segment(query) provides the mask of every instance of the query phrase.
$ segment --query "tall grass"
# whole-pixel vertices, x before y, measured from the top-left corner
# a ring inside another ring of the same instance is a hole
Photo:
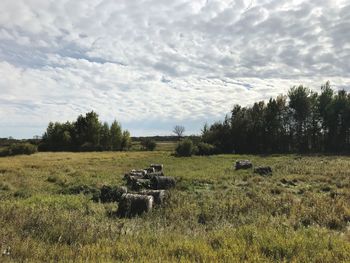
[[[49,262],[53,261],[70,262],[103,262],[122,261],[145,262],[185,262],[189,261],[208,262],[277,262],[350,262],[350,158],[346,157],[285,155],[264,157],[254,156],[222,155],[204,157],[178,158],[171,156],[170,152],[154,152],[40,153],[29,156],[6,157],[0,159],[0,245],[1,253],[10,247],[9,255],[0,256],[0,262]],[[92,191],[69,191],[73,189],[96,189],[104,185],[121,185],[123,174],[130,169],[146,167],[151,163],[164,163],[165,175],[174,176],[177,180],[177,188],[172,191],[166,205],[140,217],[129,219],[120,219],[113,216],[117,208],[117,203],[102,204],[92,201]],[[235,171],[232,166],[235,159],[250,159],[255,165],[270,165],[273,169],[272,177],[261,177],[250,171]]]

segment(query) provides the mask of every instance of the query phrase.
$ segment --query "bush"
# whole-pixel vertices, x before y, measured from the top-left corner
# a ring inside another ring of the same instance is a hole
[[[175,152],[177,156],[182,156],[187,157],[191,156],[191,155],[196,153],[197,149],[194,145],[192,141],[193,140],[187,139],[184,140],[178,143],[177,148],[176,146]]]
[[[210,155],[215,154],[215,146],[212,145],[207,143],[201,142],[200,143],[199,142],[197,146],[198,148],[197,155]]]
[[[143,150],[152,151],[156,148],[156,142],[154,140],[150,139],[145,139],[141,141],[141,145]]]
[[[13,144],[6,148],[1,150],[0,156],[10,156],[24,154],[28,155],[36,153],[38,150],[37,146],[29,143],[15,143],[17,144]]]
[[[29,143],[24,143],[22,144],[14,144],[10,146],[9,150],[11,155],[27,154],[28,155],[36,153],[38,151],[37,146]]]

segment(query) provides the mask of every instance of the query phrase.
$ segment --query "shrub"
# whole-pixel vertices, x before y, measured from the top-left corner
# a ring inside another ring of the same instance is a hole
[[[207,143],[201,142],[199,144],[198,142],[197,148],[198,146],[198,150],[197,155],[211,155],[215,153],[215,146],[212,145]]]
[[[141,145],[143,150],[152,151],[156,148],[156,142],[153,140],[149,139],[145,139],[141,141]]]
[[[191,156],[191,155],[196,153],[196,148],[193,143],[192,140],[188,139],[186,139],[178,143],[177,148],[176,146],[175,152],[177,156],[182,156],[187,157]]]
[[[1,150],[0,156],[8,156],[24,154],[28,155],[36,153],[38,150],[37,146],[29,143],[15,143],[17,144],[13,144],[6,148]]]

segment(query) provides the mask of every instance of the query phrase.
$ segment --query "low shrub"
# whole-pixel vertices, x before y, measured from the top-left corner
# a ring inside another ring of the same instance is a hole
[[[37,146],[29,143],[15,143],[17,144],[13,144],[8,147],[1,150],[0,155],[1,156],[9,156],[25,154],[28,155],[38,152],[38,150]]]
[[[150,139],[145,139],[141,141],[141,145],[143,150],[152,151],[156,148],[156,142],[154,140]]]
[[[192,140],[188,139],[186,139],[178,143],[175,150],[176,156],[190,157],[191,156],[197,152],[197,147],[193,144]]]
[[[211,155],[215,154],[215,146],[207,143],[201,142],[199,142],[197,146],[198,148],[198,150],[196,154],[199,155]]]

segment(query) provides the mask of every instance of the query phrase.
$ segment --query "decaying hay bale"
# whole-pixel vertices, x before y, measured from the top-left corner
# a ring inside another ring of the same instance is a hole
[[[112,202],[119,201],[122,195],[126,193],[127,193],[127,187],[123,186],[109,186],[103,185],[100,191],[100,201],[103,203],[108,202]]]
[[[154,200],[153,196],[136,194],[123,194],[121,197],[118,207],[117,214],[120,217],[132,217],[138,215],[140,215],[146,212],[148,212],[152,210]]]
[[[163,176],[154,176],[151,180],[151,188],[157,190],[163,189],[167,189],[174,188],[176,184],[176,182],[174,178],[173,177]]]
[[[131,170],[129,173],[129,175],[136,176],[145,176],[147,174],[147,170],[145,169],[141,169],[139,170]]]
[[[158,171],[158,172],[147,173],[144,177],[144,179],[151,179],[156,176],[164,176],[164,175],[162,171]]]
[[[262,167],[258,167],[254,169],[254,173],[256,173],[260,175],[266,176],[268,175],[272,175],[272,168],[269,166],[260,166]]]
[[[127,183],[128,183],[128,185],[132,190],[137,191],[143,188],[149,189],[151,185],[151,181],[150,179],[146,179],[135,177],[130,177],[130,178]]]
[[[142,195],[146,195],[153,196],[155,205],[156,204],[159,205],[163,204],[165,199],[166,199],[167,195],[166,191],[164,190],[143,190],[140,192],[138,192]]]
[[[238,160],[240,161],[236,161],[235,165],[235,169],[237,170],[242,169],[249,169],[253,167],[252,163],[248,160]]]
[[[160,172],[163,171],[163,164],[151,164],[150,167],[155,169],[156,172]]]
[[[148,173],[152,173],[156,172],[155,168],[154,167],[150,167],[145,169],[147,173],[148,175]]]

